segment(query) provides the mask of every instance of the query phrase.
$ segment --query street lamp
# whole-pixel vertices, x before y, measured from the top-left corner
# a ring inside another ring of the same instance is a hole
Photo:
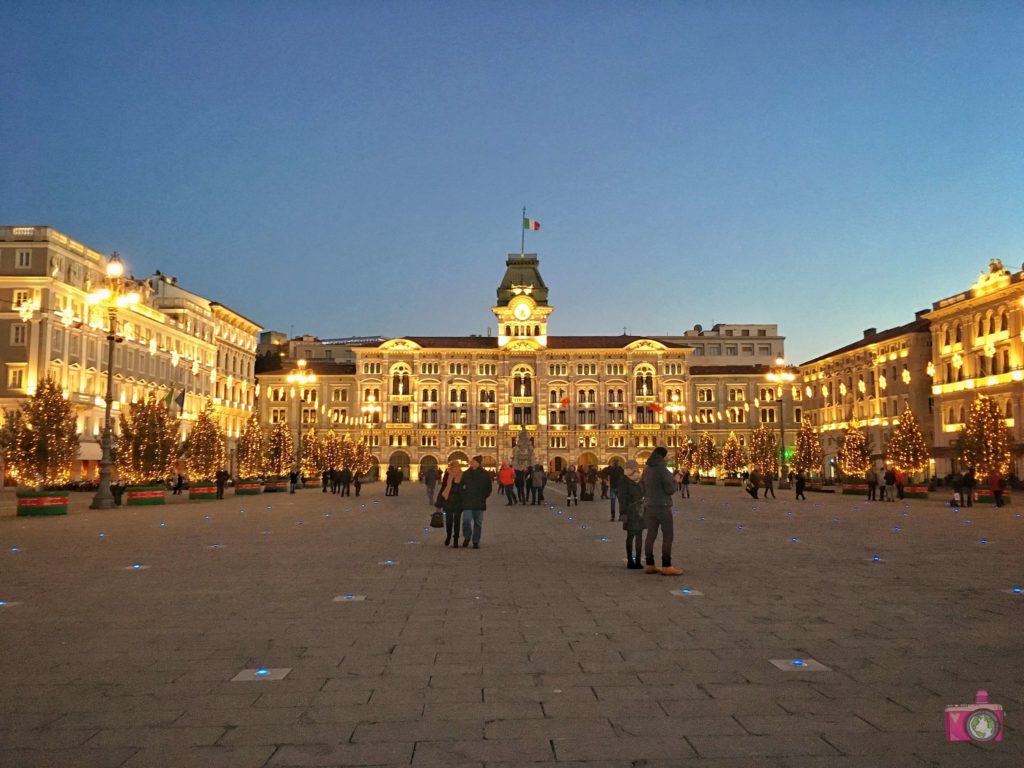
[[[89,303],[106,310],[108,327],[108,357],[107,386],[105,400],[105,420],[101,444],[102,448],[99,485],[90,507],[92,509],[112,509],[115,505],[111,489],[112,445],[112,416],[114,360],[116,344],[125,340],[117,332],[117,317],[119,309],[127,309],[139,303],[140,299],[138,292],[128,290],[129,282],[123,278],[124,266],[117,252],[113,252],[105,267],[106,277],[105,286],[89,294],[87,298]]]
[[[361,412],[363,413],[366,420],[372,427],[376,422],[375,414],[379,414],[382,410],[382,407],[378,404],[376,404],[376,399],[373,395],[369,395],[367,399],[367,403],[361,407]]]
[[[785,426],[784,405],[785,385],[795,380],[796,375],[781,356],[775,358],[775,367],[766,375],[769,381],[778,384],[780,421],[780,462],[779,479],[780,487],[788,487],[785,469]]]
[[[316,382],[316,375],[311,372],[306,371],[307,360],[303,359],[297,360],[297,368],[292,370],[288,375],[286,380],[290,383],[302,386]],[[303,430],[302,418],[303,412],[302,401],[303,394],[300,388],[300,397],[298,427],[297,452],[296,457],[298,466],[299,476],[302,477],[302,428]]]

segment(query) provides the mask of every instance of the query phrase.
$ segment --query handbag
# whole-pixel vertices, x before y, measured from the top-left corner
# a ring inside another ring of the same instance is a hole
[[[430,527],[435,528],[439,528],[444,527],[444,513],[440,510],[432,513],[430,520]]]

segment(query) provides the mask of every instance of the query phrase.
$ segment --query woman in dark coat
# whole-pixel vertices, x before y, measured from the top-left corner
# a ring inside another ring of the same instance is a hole
[[[442,488],[440,495],[443,500],[443,509],[445,513],[445,526],[446,532],[445,547],[450,544],[454,548],[458,547],[459,532],[461,528],[461,519],[463,510],[462,501],[462,470],[460,462],[452,460],[449,464],[442,480]]]
[[[626,536],[627,569],[642,569],[641,558],[643,532],[645,528],[644,517],[643,492],[639,482],[642,474],[638,464],[634,459],[626,462],[624,474],[618,485],[617,491],[620,511]]]

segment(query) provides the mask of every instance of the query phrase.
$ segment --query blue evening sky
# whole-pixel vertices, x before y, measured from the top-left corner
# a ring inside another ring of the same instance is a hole
[[[519,250],[521,205],[543,225],[526,239],[551,290],[553,334],[678,333],[698,322],[776,322],[787,337],[787,356],[796,363],[857,339],[864,327],[901,325],[932,301],[964,289],[995,256],[1017,270],[1024,259],[1024,6],[1017,2],[301,2],[3,2],[4,54],[0,62],[0,223],[50,225],[102,251],[118,250],[138,276],[160,269],[270,328],[325,336],[485,333],[506,253]]]

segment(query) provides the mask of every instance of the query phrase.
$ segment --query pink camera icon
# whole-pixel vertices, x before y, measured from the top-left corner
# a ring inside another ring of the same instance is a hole
[[[1001,705],[989,703],[988,695],[985,690],[978,690],[974,704],[947,705],[944,715],[946,741],[999,742],[1003,740],[1004,711]]]

